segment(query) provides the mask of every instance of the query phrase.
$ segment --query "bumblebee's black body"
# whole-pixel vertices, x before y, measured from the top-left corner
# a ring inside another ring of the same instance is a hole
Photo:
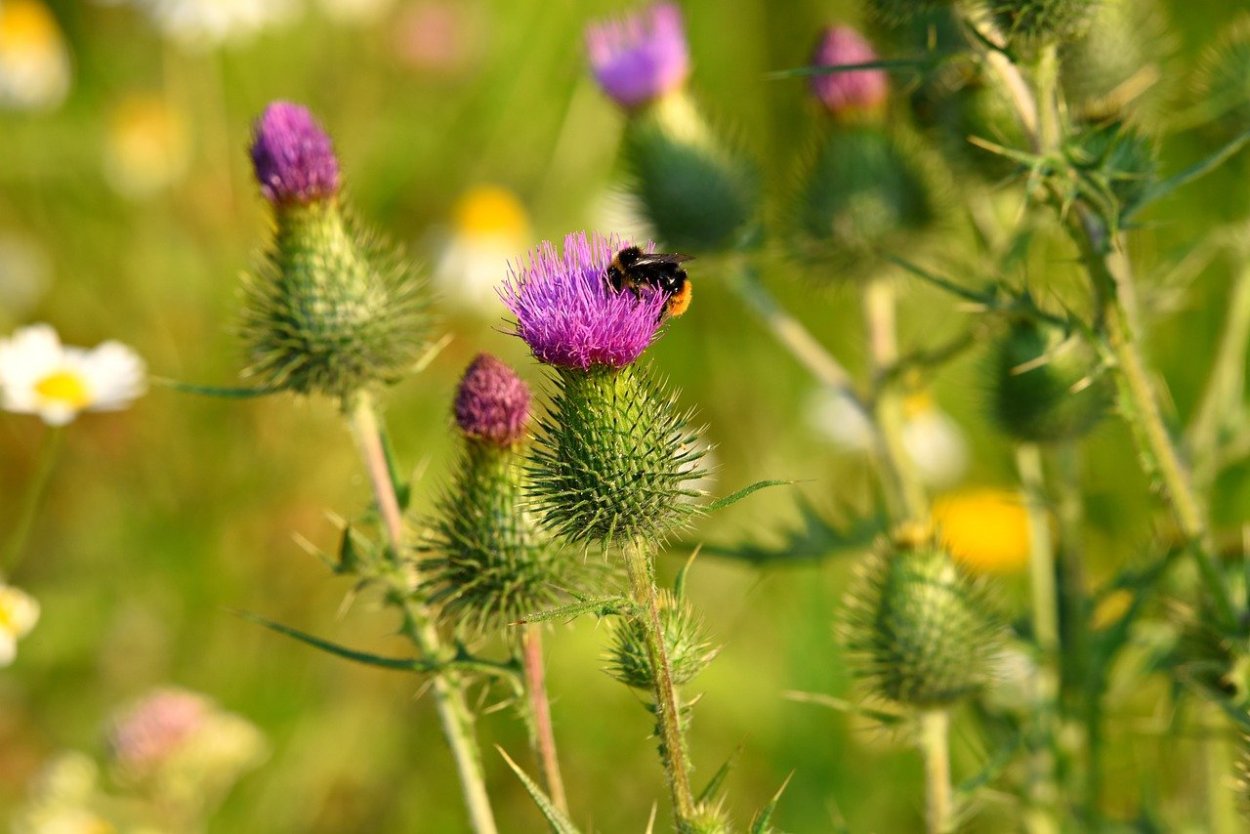
[[[635,291],[641,286],[649,286],[665,294],[668,299],[666,309],[669,315],[678,316],[685,312],[690,303],[691,285],[681,264],[686,261],[691,260],[691,256],[680,254],[644,253],[639,247],[631,246],[619,251],[606,271],[607,281],[617,293],[628,288]]]

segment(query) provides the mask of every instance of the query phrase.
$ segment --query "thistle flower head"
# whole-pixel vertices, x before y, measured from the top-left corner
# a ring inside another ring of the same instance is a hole
[[[877,110],[883,106],[888,94],[888,77],[883,69],[867,69],[812,76],[810,83],[812,92],[834,116],[840,118]],[[818,43],[811,60],[812,65],[818,67],[835,67],[876,62],[878,57],[871,44],[854,29],[848,26],[827,27]]]
[[[997,18],[1000,28],[1011,43],[1032,50],[1042,44],[1054,42],[1067,43],[1082,35],[1102,0],[991,0],[989,6]]]
[[[702,622],[688,602],[667,591],[661,591],[658,598],[661,624],[673,684],[680,686],[689,682],[713,660],[718,650],[707,641]],[[633,688],[651,690],[654,685],[654,673],[647,645],[648,625],[643,614],[621,620],[614,628],[612,648],[607,656],[608,672],[621,683]]]
[[[330,138],[307,109],[299,105],[277,100],[268,106],[254,126],[254,140],[250,151],[256,179],[265,197],[276,206],[307,203],[331,199],[338,193],[340,184],[339,165]]]
[[[509,366],[490,354],[482,353],[477,356],[465,371],[457,391],[454,406],[456,424],[465,436],[500,446],[508,446],[519,441],[524,437],[530,414],[530,390]]]
[[[658,3],[627,18],[599,22],[588,27],[586,33],[586,48],[593,73],[603,90],[621,106],[632,109],[648,103],[681,87],[690,73],[690,60],[680,11],[674,3]]]
[[[516,318],[516,334],[523,339],[540,362],[558,367],[586,371],[596,367],[622,368],[633,363],[652,342],[658,331],[667,297],[658,292],[615,292],[606,279],[605,273],[616,252],[628,245],[618,239],[576,232],[565,237],[562,253],[547,241],[531,252],[527,263],[512,270],[499,295]]]

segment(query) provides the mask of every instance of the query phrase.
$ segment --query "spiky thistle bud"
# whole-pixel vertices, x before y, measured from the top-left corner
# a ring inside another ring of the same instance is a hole
[[[985,583],[971,578],[939,544],[924,542],[891,545],[870,556],[845,599],[843,635],[854,673],[867,684],[874,694],[897,703],[923,709],[947,706],[982,687],[991,676],[1001,641],[1001,627],[992,614]]]
[[[810,87],[812,92],[834,118],[842,121],[879,120],[883,113],[889,93],[888,75],[881,69],[866,69],[811,76]],[[879,59],[870,43],[851,26],[835,26],[824,29],[811,58],[812,67],[837,67],[873,63]]]
[[[510,277],[500,294],[516,318],[516,331],[539,360],[557,369],[556,389],[548,415],[542,419],[532,459],[531,495],[545,525],[570,541],[586,543],[661,539],[690,517],[696,508],[682,497],[698,494],[688,486],[703,474],[695,465],[702,453],[674,400],[633,364],[660,330],[668,297],[651,287],[615,292],[605,273],[616,252],[627,245],[618,239],[576,234],[566,237],[562,252],[545,242]]]
[[[1140,115],[1155,116],[1167,100],[1169,88],[1176,74],[1166,65],[1176,50],[1177,42],[1166,11],[1157,0],[1102,0],[1084,36],[1061,45],[1061,69],[1065,100],[1076,115],[1085,121],[1094,123]]]
[[[276,226],[273,242],[256,274],[249,280],[242,328],[250,359],[249,374],[268,387],[344,398],[369,384],[393,382],[415,363],[423,338],[425,316],[418,285],[399,253],[356,228],[340,208],[340,169],[329,138],[305,108],[286,102],[274,102],[257,121],[251,155],[258,185],[274,211]]]
[[[729,834],[733,831],[728,814],[722,802],[705,801],[699,803],[690,817],[679,820],[677,824],[678,834]]]
[[[954,5],[955,0],[866,0],[868,11],[871,16],[886,23],[893,24],[904,22],[937,9]]]
[[[998,341],[990,360],[990,403],[994,420],[1008,436],[1022,442],[1049,442],[1080,437],[1093,428],[1110,406],[1113,396],[1111,379],[1102,372],[1094,351],[1084,339],[1056,324],[1022,318],[1012,323],[1007,333]]]
[[[658,598],[661,625],[673,683],[678,686],[688,683],[714,659],[718,650],[709,643],[701,620],[687,601],[668,591],[659,591]],[[644,621],[645,613],[639,612],[636,616],[621,618],[613,629],[613,644],[606,658],[608,673],[628,687],[651,691],[655,684],[655,675],[647,645],[648,623]]]
[[[442,606],[446,618],[471,631],[483,632],[552,606],[563,590],[578,587],[577,560],[566,559],[525,510],[525,476],[522,444],[529,426],[530,390],[509,366],[489,354],[481,354],[468,366],[457,391],[454,406],[455,423],[464,441],[462,455],[449,487],[440,497],[427,539],[419,546],[431,601]]]
[[[1083,34],[1102,0],[988,0],[988,4],[995,16],[1004,35],[1011,44],[1031,51],[1045,44],[1069,42]]]
[[[1226,136],[1235,136],[1250,128],[1250,14],[1242,14],[1227,26],[1203,58],[1199,75],[1198,95],[1207,101],[1213,112],[1218,114],[1218,125]]]
[[[732,245],[743,235],[755,213],[758,187],[752,166],[713,133],[684,90],[690,71],[689,54],[679,9],[671,3],[659,3],[629,18],[591,24],[585,37],[592,71],[603,90],[628,113],[622,153],[646,218],[666,246],[689,251],[717,251]]]
[[[821,141],[805,167],[801,179],[801,189],[794,202],[797,250],[808,259],[834,264],[837,274],[852,279],[864,274],[866,268],[879,263],[880,251],[912,251],[937,221],[933,171],[913,145],[877,127],[865,125],[832,131]]]

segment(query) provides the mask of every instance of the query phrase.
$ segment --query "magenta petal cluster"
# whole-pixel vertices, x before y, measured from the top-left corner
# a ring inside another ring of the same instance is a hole
[[[531,396],[529,388],[510,366],[490,354],[482,353],[475,358],[465,371],[456,393],[454,412],[457,425],[466,436],[502,446],[509,446],[524,438],[529,417]]]
[[[600,22],[589,26],[586,32],[586,46],[592,70],[602,89],[616,102],[626,108],[638,107],[681,87],[690,73],[689,53],[680,11],[674,3],[657,3],[627,18]]]
[[[604,275],[616,252],[630,244],[617,238],[577,233],[566,236],[562,252],[547,241],[531,252],[527,263],[514,267],[499,294],[516,319],[516,332],[529,346],[540,362],[559,367],[587,370],[597,366],[620,368],[632,364],[653,341],[659,328],[667,296],[650,290],[615,292]]]
[[[338,193],[340,182],[339,164],[329,137],[307,109],[299,105],[277,100],[269,105],[255,124],[251,155],[256,179],[265,197],[276,205],[305,204],[331,198]]]
[[[122,767],[133,770],[145,770],[156,766],[176,753],[187,740],[205,725],[210,711],[210,704],[206,699],[193,693],[175,689],[161,689],[151,694],[136,704],[115,721],[109,735],[109,746],[114,760]]]
[[[811,87],[813,94],[822,101],[826,108],[837,117],[854,112],[872,110],[884,104],[888,94],[888,81],[886,71],[878,69],[867,69],[812,76]],[[812,57],[811,65],[831,67],[871,63],[880,60],[871,44],[850,26],[836,26],[825,29]]]

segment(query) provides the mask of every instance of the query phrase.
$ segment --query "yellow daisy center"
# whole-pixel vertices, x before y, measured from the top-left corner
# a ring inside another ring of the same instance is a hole
[[[34,0],[8,0],[0,6],[0,51],[37,47],[44,47],[56,43],[59,38],[59,30],[54,18],[44,5]]]
[[[905,418],[910,420],[934,409],[935,405],[932,395],[926,391],[914,391],[904,396],[902,404]]]
[[[942,539],[955,558],[976,572],[1006,574],[1022,570],[1028,563],[1030,547],[1028,513],[1019,496],[1012,492],[990,489],[978,489],[951,494],[935,500],[932,513]]]
[[[489,236],[524,237],[529,223],[525,210],[514,194],[498,186],[479,186],[471,189],[459,198],[453,210],[454,226],[459,233],[468,236]]]
[[[90,392],[83,378],[75,372],[67,370],[58,370],[46,376],[34,385],[34,391],[45,400],[63,404],[74,409],[81,409],[91,402]]]

